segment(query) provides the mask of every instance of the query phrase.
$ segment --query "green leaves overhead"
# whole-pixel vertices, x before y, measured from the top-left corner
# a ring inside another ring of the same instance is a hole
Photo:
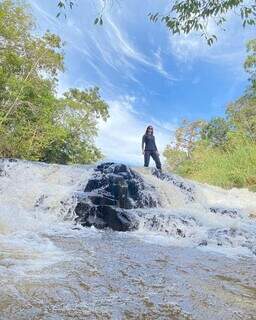
[[[98,25],[103,25],[103,19],[101,14],[100,16],[95,19],[94,22],[95,25],[100,24]]]
[[[68,9],[68,7],[71,11],[72,10],[75,3],[75,1],[65,0],[60,0],[62,1],[58,1],[57,5],[59,9],[59,11],[56,16],[58,18],[63,12],[65,19],[66,17],[66,9]]]
[[[218,26],[223,28],[225,22],[230,16],[230,12],[240,16],[243,27],[256,25],[256,5],[255,0],[248,1],[244,0],[177,0],[175,1],[170,1],[167,13],[155,12],[151,12],[148,14],[150,21],[155,23],[159,21],[165,24],[165,25],[172,34],[188,34],[192,32],[198,32],[207,41],[208,45],[212,45],[217,39],[216,35],[209,33],[208,26],[210,21]],[[103,15],[107,4],[118,3],[118,0],[103,0],[102,8],[101,11],[94,21],[94,24],[103,25]],[[58,1],[58,6],[61,11],[57,15],[58,17],[62,11],[65,13],[68,6],[71,10],[75,2],[67,0],[63,1]],[[80,0],[76,0],[75,3],[79,4]],[[160,0],[158,5],[161,5]]]
[[[212,45],[217,39],[216,35],[208,33],[208,25],[210,21],[215,23],[217,26],[221,26],[225,23],[228,13],[234,12],[240,15],[243,26],[250,25],[255,25],[256,21],[256,6],[255,2],[249,2],[242,0],[184,0],[182,1],[175,1],[175,3],[170,5],[168,14],[152,13],[149,14],[150,20],[154,22],[160,21],[164,23],[169,30],[174,34],[188,34],[192,32],[199,32],[207,41],[208,45]]]

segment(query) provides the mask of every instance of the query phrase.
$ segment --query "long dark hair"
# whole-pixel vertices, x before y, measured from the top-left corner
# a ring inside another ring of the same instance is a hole
[[[153,128],[150,124],[146,129],[146,130],[145,134],[148,135],[149,135],[149,129],[152,129],[152,131],[151,135],[153,135]]]

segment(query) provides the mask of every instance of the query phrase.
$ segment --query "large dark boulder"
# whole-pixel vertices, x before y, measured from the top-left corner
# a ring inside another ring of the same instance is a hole
[[[110,228],[117,231],[130,231],[138,228],[138,220],[136,216],[130,211],[112,207],[107,205],[91,206],[87,203],[83,203],[79,202],[76,208],[76,212],[79,217],[78,221],[80,222],[82,226],[90,227],[93,226],[99,229]]]
[[[149,207],[156,207],[160,202],[152,196],[154,187],[145,184],[141,176],[136,173],[126,165],[122,164],[110,163],[102,163],[95,168],[93,176],[88,182],[83,193],[79,195],[78,203],[75,210],[77,217],[76,221],[87,227],[93,226],[100,229],[109,228],[119,231],[130,231],[138,228],[138,220],[135,214],[130,209]]]

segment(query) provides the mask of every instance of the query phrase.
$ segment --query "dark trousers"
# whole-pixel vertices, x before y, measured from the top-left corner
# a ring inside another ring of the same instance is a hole
[[[158,151],[151,151],[145,150],[144,153],[144,166],[147,167],[149,166],[150,159],[150,155],[152,157],[155,162],[156,166],[157,169],[161,170],[161,164],[159,156],[157,152]]]

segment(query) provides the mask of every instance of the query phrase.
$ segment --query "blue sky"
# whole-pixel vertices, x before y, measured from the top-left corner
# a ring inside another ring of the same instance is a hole
[[[100,9],[100,2],[80,0],[73,10],[67,13],[67,18],[56,18],[57,9],[56,5],[57,1],[47,0],[29,0],[33,13],[37,19],[39,33],[49,30],[60,35],[65,42],[65,58],[66,72],[60,75],[59,91],[60,93],[71,87],[85,88],[96,85],[100,87],[102,96],[110,105],[110,118],[106,123],[99,123],[99,135],[96,140],[97,145],[101,148],[107,159],[136,164],[142,163],[140,144],[146,125],[150,124],[154,125],[157,143],[161,151],[173,138],[173,132],[183,118],[192,119],[205,119],[224,114],[226,104],[240,96],[247,85],[247,77],[242,66],[246,54],[245,45],[247,40],[253,37],[254,29],[243,29],[238,18],[231,16],[224,32],[211,23],[208,28],[218,36],[218,42],[210,47],[196,34],[185,36],[172,36],[163,25],[150,22],[147,16],[148,12],[166,11],[169,0],[144,0],[143,5],[137,0],[124,0],[113,3],[104,9],[104,26],[95,26],[93,22]]]

